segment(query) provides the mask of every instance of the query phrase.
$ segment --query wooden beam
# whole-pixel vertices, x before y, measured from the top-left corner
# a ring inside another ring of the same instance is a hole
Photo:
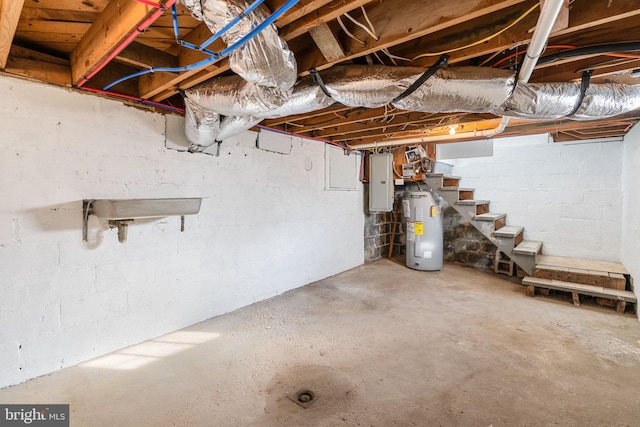
[[[15,57],[9,57],[7,63],[5,70],[8,73],[31,78],[40,81],[68,87],[71,87],[71,66],[65,65],[46,63],[37,60]]]
[[[375,40],[362,29],[354,25],[351,29],[354,36],[366,42],[364,45],[350,38],[346,38],[343,43],[346,54],[345,60],[357,58],[416,39],[423,36],[459,26],[467,21],[487,16],[524,2],[526,0],[490,0],[480,2],[476,0],[460,0],[453,5],[450,1],[442,0],[438,1],[416,0],[409,2],[402,0],[390,0],[382,3],[372,3],[367,9],[367,14],[372,23],[380,40]],[[334,65],[337,61],[325,61],[320,56],[306,55],[298,61],[299,70],[307,70],[311,68],[324,69]],[[363,17],[354,12],[354,17],[363,22]],[[440,42],[433,46],[441,46]]]
[[[5,69],[19,20],[23,6],[25,0],[0,0],[0,69]]]
[[[548,44],[552,45],[557,44],[584,45],[590,41],[579,39],[592,33],[598,37],[603,28],[617,27],[618,34],[624,33],[625,29],[635,27],[629,23],[640,15],[640,11],[635,0],[620,0],[608,5],[606,0],[595,0],[589,3],[573,2],[568,28],[553,34]],[[436,52],[442,50],[462,47],[492,34],[505,27],[523,12],[529,6],[519,5],[504,10],[504,13],[489,25],[483,18],[468,21],[458,26],[424,36],[398,46],[391,52],[400,56],[413,57],[426,51]],[[453,64],[507,50],[514,52],[518,46],[523,52],[531,37],[530,29],[535,25],[538,16],[534,13],[497,37],[486,42],[450,53],[449,63]],[[425,66],[433,62],[434,57],[415,60],[411,65]],[[439,47],[432,49],[425,49],[425,45]]]
[[[166,99],[174,94],[175,90],[169,95],[170,90],[179,85],[184,80],[197,75],[204,70],[212,74],[216,74],[223,64],[226,64],[226,69],[228,69],[228,61],[226,58],[222,60],[203,68],[186,71],[179,73],[156,73],[147,75],[144,79],[140,79],[140,97],[146,99],[153,98],[160,94],[162,100]],[[186,66],[208,58],[207,54],[188,48],[181,48],[178,55],[178,66]],[[186,41],[199,46],[213,34],[203,22],[182,38]],[[222,40],[217,40],[207,48],[217,52],[226,46]]]
[[[318,9],[289,25],[282,27],[279,33],[283,39],[288,40],[298,37],[307,32],[312,28],[321,24],[331,21],[344,14],[367,4],[373,0],[336,0]],[[397,11],[391,8],[385,2],[385,8],[387,8],[387,16],[390,10]]]
[[[329,27],[327,23],[323,23],[310,29],[309,33],[327,61],[336,61],[345,57],[345,54],[339,42]]]
[[[336,104],[336,105],[317,111],[294,115],[282,118],[273,119],[269,119],[262,122],[265,126],[272,127],[282,125],[286,123],[294,123],[298,124],[298,122],[328,114],[340,113],[346,111],[352,110],[354,108],[344,106],[341,104]]]
[[[137,42],[132,42],[131,44],[116,56],[115,60],[142,69],[156,67],[178,67],[178,59],[177,57]]]
[[[68,60],[15,45],[12,45],[5,72],[45,82],[63,86],[71,86],[71,71],[70,64]]]
[[[340,3],[333,0],[301,0],[275,23],[279,28],[289,24],[318,9],[328,4],[335,4]],[[287,2],[284,0],[271,0],[266,2],[267,7],[272,11],[274,11]]]
[[[368,3],[373,0],[335,0],[281,29],[280,35],[285,41],[289,41],[307,32],[310,28],[330,21],[343,14]],[[220,62],[218,68],[214,69],[207,73],[184,72],[180,74],[172,84],[182,89],[186,89],[229,70],[228,62]],[[141,91],[141,98],[151,98],[156,101],[162,101],[176,92],[165,83],[156,88],[154,83],[149,81],[149,90]],[[190,35],[194,37],[189,41],[195,44],[199,44],[205,41],[211,34],[203,23],[199,28],[194,29]],[[198,52],[192,52],[185,50],[180,56],[182,61],[189,63],[195,62],[200,59],[195,59]],[[280,19],[286,19],[287,13]],[[212,46],[213,51],[218,49]]]
[[[37,3],[37,7],[43,9],[54,9],[68,11],[88,11],[101,12],[108,6],[109,0],[94,0],[88,1],[66,0],[35,0],[32,2]]]
[[[97,67],[117,48],[141,25],[156,12],[155,8],[143,4],[134,0],[112,0],[107,5],[99,17],[85,34],[71,54],[72,80],[73,84],[77,84]],[[162,5],[168,0],[161,0]]]

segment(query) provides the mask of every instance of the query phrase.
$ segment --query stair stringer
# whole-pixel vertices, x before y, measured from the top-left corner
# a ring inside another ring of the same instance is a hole
[[[459,200],[459,187],[444,187],[444,175],[440,174],[429,174],[424,181],[433,193],[441,197],[445,203],[445,207],[451,207],[476,228],[482,235],[488,239],[504,254],[512,260],[523,270],[528,274],[531,275],[536,264],[536,256],[514,253],[514,250],[517,245],[514,238],[506,237],[499,237],[492,235],[495,231],[495,221],[480,221],[475,219],[476,215],[475,206],[465,205],[458,204]]]

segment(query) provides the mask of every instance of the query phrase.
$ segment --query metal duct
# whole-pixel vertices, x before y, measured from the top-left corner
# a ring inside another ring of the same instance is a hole
[[[220,130],[220,114],[204,109],[190,101],[189,99],[185,99],[185,134],[189,142],[193,145],[200,147],[206,147],[211,145],[215,142]]]
[[[230,68],[246,80],[264,86],[286,90],[293,86],[297,77],[297,65],[293,54],[285,42],[278,36],[276,27],[272,23],[240,48],[233,51],[229,56]],[[242,0],[179,0],[196,19],[203,21],[214,35],[238,16],[242,16],[251,3]],[[266,19],[269,13],[263,5],[252,11],[222,35],[223,41],[229,46],[244,36]]]
[[[542,120],[552,120],[565,117],[570,114],[580,97],[580,83],[567,82],[565,83],[538,83],[518,84],[513,94],[501,108],[492,112],[506,116]],[[618,115],[640,108],[640,87],[611,84],[591,84],[588,89],[580,106],[571,119],[582,120],[588,120],[601,119]]]
[[[278,118],[296,114],[300,114],[320,110],[326,108],[336,102],[333,99],[325,95],[321,88],[313,82],[311,77],[307,76],[300,81],[294,88],[292,93],[288,96],[283,104],[276,108],[257,114],[260,118]]]
[[[200,107],[225,116],[238,116],[224,136],[232,136],[231,130],[240,132],[254,126],[258,119],[283,117],[323,109],[335,102],[339,102],[348,106],[372,108],[387,105],[423,74],[424,69],[413,67],[364,66],[353,65],[349,66],[337,66],[322,72],[321,78],[330,97],[325,94],[319,86],[306,77],[294,88],[292,93],[249,83],[236,76],[217,78],[185,91],[185,97]],[[535,120],[550,120],[564,117],[572,111],[579,99],[580,83],[544,83],[534,84],[519,82],[514,90],[515,79],[512,73],[491,68],[471,67],[457,67],[439,71],[415,91],[393,105],[404,110],[435,113],[444,112],[455,112],[492,113],[500,116],[517,117]],[[598,119],[615,116],[640,108],[640,86],[633,86],[610,84],[591,84],[588,89],[581,105],[571,119],[583,120]],[[243,129],[241,116],[245,122]],[[218,135],[218,140],[225,139]]]
[[[508,99],[512,92],[515,84],[513,73],[503,70],[490,68],[468,67],[458,67],[447,69],[439,70],[414,92],[403,99],[393,103],[395,107],[410,111],[431,112],[464,112],[481,113],[496,110]]]
[[[221,118],[220,130],[216,138],[218,142],[222,141],[230,137],[238,134],[254,126],[264,119],[253,116],[226,116]]]
[[[349,107],[358,107],[377,108],[388,104],[399,95],[425,71],[421,68],[415,67],[392,67],[381,65],[362,66],[358,65],[350,66],[336,66],[322,73],[322,79],[333,100]]]
[[[278,108],[289,98],[290,94],[275,88],[262,86],[246,81],[241,76],[231,76],[215,78],[189,89],[184,92],[185,98],[189,100],[203,108],[228,116],[241,116],[258,115]]]

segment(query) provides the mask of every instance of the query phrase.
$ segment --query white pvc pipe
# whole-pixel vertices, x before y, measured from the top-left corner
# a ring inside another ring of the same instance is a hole
[[[540,57],[544,50],[552,29],[566,0],[545,0],[541,7],[542,8],[533,35],[518,75],[518,82],[527,83],[531,76]],[[353,146],[356,149],[363,149],[401,145],[406,145],[427,142],[435,142],[465,138],[482,137],[490,138],[498,134],[502,133],[509,123],[510,118],[503,116],[501,121],[497,128],[480,131],[467,132],[451,135],[418,137],[404,140],[389,140]]]
[[[534,70],[537,63],[545,48],[552,29],[566,0],[545,0],[541,7],[542,7],[532,38],[527,50],[526,54],[519,72],[518,81],[524,83],[528,82]]]

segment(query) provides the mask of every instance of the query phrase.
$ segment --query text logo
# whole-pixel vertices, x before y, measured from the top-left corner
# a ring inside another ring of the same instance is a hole
[[[4,405],[0,404],[0,427],[32,426],[37,427],[69,427],[69,404],[36,405],[28,404],[16,404]]]

